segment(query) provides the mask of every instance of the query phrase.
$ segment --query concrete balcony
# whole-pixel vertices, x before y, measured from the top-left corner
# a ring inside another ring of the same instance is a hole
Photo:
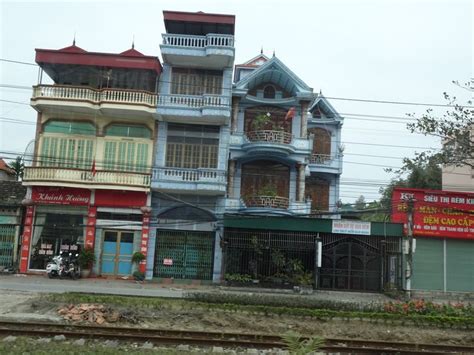
[[[342,156],[338,155],[334,156],[335,155],[317,154],[312,154],[309,159],[309,162],[308,166],[311,172],[327,173],[338,174],[342,174]]]
[[[56,110],[64,110],[79,113],[108,115],[117,117],[143,116],[147,116],[154,117],[156,114],[157,94],[145,91],[120,89],[94,89],[89,87],[83,86],[43,85],[33,86],[33,95],[31,99],[31,104],[37,111]]]
[[[216,34],[208,34],[204,36],[177,34],[162,34],[163,42],[160,46],[162,56],[165,63],[169,63],[173,66],[194,67],[199,67],[211,69],[222,69],[226,67],[232,67],[234,60],[235,51],[234,46],[234,38],[232,35]]]
[[[166,94],[160,94],[158,101],[158,114],[163,120],[171,122],[184,123],[209,124],[221,125],[229,123],[231,113],[230,102],[229,97],[218,95],[188,95]]]
[[[265,130],[246,132],[243,136],[235,135],[231,136],[231,143],[234,147],[238,146],[248,154],[260,154],[285,157],[295,154],[299,154],[308,155],[311,150],[311,140],[304,138],[299,138],[295,137],[290,133],[282,131]]]
[[[136,191],[149,191],[151,179],[150,174],[129,172],[107,171],[97,171],[93,173],[89,170],[68,168],[46,167],[24,167],[23,185],[30,186],[34,185],[53,186],[63,186],[85,188],[116,189],[120,189]]]
[[[292,215],[309,215],[311,212],[311,201],[300,202],[291,200],[285,197],[277,196],[251,196],[243,198],[226,198],[225,208],[227,212],[244,212],[260,214]]]
[[[181,193],[185,192],[195,194],[222,195],[226,193],[226,173],[224,170],[210,169],[197,169],[175,168],[159,167],[161,168],[153,168],[152,183],[151,185],[153,189],[165,190],[171,192]]]

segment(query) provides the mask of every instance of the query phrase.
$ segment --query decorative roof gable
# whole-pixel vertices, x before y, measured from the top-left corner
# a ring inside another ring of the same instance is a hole
[[[333,118],[337,120],[341,120],[343,119],[335,109],[329,102],[322,94],[319,94],[310,105],[308,110],[312,113],[318,110],[319,110],[325,114],[328,118]]]
[[[235,89],[240,91],[243,90],[247,91],[265,82],[272,82],[277,84],[290,93],[295,96],[300,96],[297,94],[303,94],[304,97],[309,94],[312,95],[312,89],[308,86],[293,72],[276,57],[273,57],[249,74],[246,77],[235,84]],[[249,61],[250,62],[254,62],[259,56]]]

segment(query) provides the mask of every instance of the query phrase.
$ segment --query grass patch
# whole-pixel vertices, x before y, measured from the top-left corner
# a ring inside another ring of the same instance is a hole
[[[436,314],[413,314],[391,313],[371,305],[362,310],[358,307],[351,309],[347,303],[342,309],[337,309],[337,303],[318,302],[310,303],[307,298],[299,297],[303,300],[299,303],[294,301],[296,297],[278,299],[274,297],[269,298],[268,295],[254,295],[255,299],[248,295],[241,296],[231,295],[227,298],[220,294],[193,294],[194,296],[187,299],[173,299],[127,296],[104,295],[75,293],[66,293],[62,294],[52,294],[43,296],[47,302],[59,303],[96,303],[127,308],[134,310],[158,309],[199,310],[229,313],[246,313],[258,315],[270,315],[308,317],[327,320],[336,319],[354,320],[361,319],[377,322],[400,324],[407,321],[417,325],[433,326],[441,328],[474,329],[474,317],[466,316],[452,316]],[[267,300],[270,304],[261,304]]]

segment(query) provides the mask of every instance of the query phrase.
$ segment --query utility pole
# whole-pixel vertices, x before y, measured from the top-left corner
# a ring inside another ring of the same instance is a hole
[[[406,285],[407,293],[408,297],[411,297],[411,281],[413,273],[413,232],[414,210],[414,203],[415,201],[413,197],[410,197],[407,201],[407,226],[408,248],[407,254],[406,277]]]

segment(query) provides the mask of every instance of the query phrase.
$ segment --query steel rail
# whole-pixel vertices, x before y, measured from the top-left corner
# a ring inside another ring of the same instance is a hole
[[[124,327],[87,325],[77,325],[65,323],[21,322],[1,320],[0,325],[0,334],[38,336],[44,337],[46,336],[63,335],[70,338],[115,339],[125,341],[142,341],[157,344],[184,344],[204,346],[238,347],[268,349],[273,348],[286,348],[285,344],[279,335],[254,334],[198,331]],[[427,354],[474,354],[474,346],[436,344],[426,344],[402,342],[393,342],[353,339],[326,338],[324,345],[321,349],[326,351],[348,353],[352,352],[363,353],[382,353]]]

